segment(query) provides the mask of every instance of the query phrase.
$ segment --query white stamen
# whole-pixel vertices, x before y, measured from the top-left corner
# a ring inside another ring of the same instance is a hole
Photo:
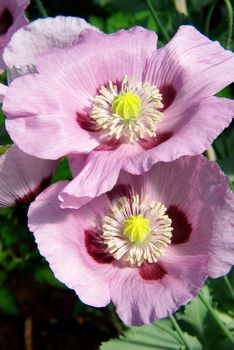
[[[150,203],[148,196],[141,201],[139,195],[135,195],[131,198],[123,197],[116,202],[112,207],[108,215],[104,217],[102,229],[104,241],[106,244],[109,251],[114,257],[115,259],[120,260],[132,266],[141,266],[144,261],[146,261],[150,263],[157,262],[158,258],[163,255],[166,248],[171,242],[172,233],[171,220],[165,213],[167,208],[159,202],[154,202]],[[123,223],[131,216],[137,216],[141,215],[150,222],[150,232],[144,241],[140,242],[132,242],[123,234],[124,228]]]
[[[118,92],[117,85],[112,84],[112,81],[109,81],[108,87],[101,86],[99,93],[93,100],[93,107],[91,117],[96,121],[97,129],[102,128],[106,137],[111,138],[115,137],[117,139],[123,138],[128,140],[132,143],[148,136],[151,137],[155,137],[156,133],[157,125],[163,114],[157,110],[163,107],[162,100],[162,96],[158,89],[153,85],[146,81],[137,83],[136,85],[126,76],[122,82],[120,92]],[[133,94],[139,97],[141,102],[141,110],[139,116],[134,119],[127,120],[112,111],[112,106],[115,98],[118,94],[132,92]]]

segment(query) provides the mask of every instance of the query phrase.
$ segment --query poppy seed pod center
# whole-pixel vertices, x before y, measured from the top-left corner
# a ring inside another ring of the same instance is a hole
[[[150,222],[147,218],[146,220],[142,215],[133,216],[132,214],[127,221],[126,219],[123,224],[124,228],[124,235],[127,236],[130,241],[136,243],[143,242],[150,232],[151,231],[150,226],[149,227]]]
[[[141,102],[140,98],[131,91],[126,93],[122,93],[114,97],[114,101],[112,105],[112,110],[115,114],[116,113],[125,119],[125,120],[130,121],[131,119],[135,119],[138,117],[141,110]]]

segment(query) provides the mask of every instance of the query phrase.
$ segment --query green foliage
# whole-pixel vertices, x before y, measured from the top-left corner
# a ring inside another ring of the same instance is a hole
[[[0,146],[10,144],[11,142],[9,135],[6,133],[5,128],[5,119],[1,109],[1,106],[0,108]],[[2,154],[3,148],[0,149],[0,154]]]
[[[214,320],[211,316],[199,297],[196,297],[176,314],[179,324],[183,331],[184,336],[190,346],[191,350],[210,350],[208,349],[217,350],[231,348],[230,342],[221,331]],[[176,332],[168,319],[157,321],[153,324],[140,327],[134,327],[130,328],[118,339],[113,339],[101,345],[100,350],[139,350],[154,349],[158,350],[165,349],[169,350],[178,349],[185,349],[185,346]],[[205,286],[201,292],[208,302],[216,307],[217,314],[224,323],[229,329],[234,331],[234,319],[231,314],[217,309],[217,303],[213,300],[212,295],[214,292],[213,288]],[[231,296],[227,294],[227,299]],[[220,280],[223,287],[223,281]]]
[[[171,329],[170,323],[167,320],[163,321],[158,321],[158,324],[162,325],[162,327],[158,326],[157,322],[148,326],[136,327],[129,328],[119,339],[113,339],[108,342],[101,345],[100,350],[126,350],[124,349],[133,350],[146,350],[153,349],[157,350],[161,349],[176,350],[181,347],[181,342],[176,332]]]
[[[50,182],[54,183],[63,180],[71,180],[72,178],[71,172],[69,166],[68,161],[66,157],[65,157],[61,160],[60,160],[58,168],[57,168],[55,173],[52,178],[52,181]]]
[[[179,337],[176,331],[174,331],[170,321],[168,320],[161,320],[147,326],[135,327],[130,328],[118,339],[113,339],[101,345],[100,350],[126,350],[124,349],[133,350],[147,350],[151,349],[158,350],[171,350],[186,349],[183,343]],[[185,333],[185,336],[190,345],[193,350],[201,350],[202,348],[200,343],[196,338]]]
[[[199,298],[200,297],[196,297],[186,306],[184,312],[178,315],[179,319],[187,323],[187,325],[191,327],[197,336],[201,341],[205,341],[206,339],[206,330],[207,326],[206,319],[208,315],[209,317],[207,310]],[[211,298],[208,287],[203,288],[203,292],[208,301],[211,302]]]
[[[48,265],[44,265],[44,266],[37,266],[34,272],[34,278],[36,282],[44,284],[48,284],[54,287],[59,288],[64,288],[64,285],[56,279]]]
[[[208,311],[203,304],[199,297],[195,297],[190,303],[186,305],[183,313],[179,313],[178,317],[181,322],[181,325],[199,339],[199,340],[203,345],[203,349],[210,349],[219,350],[220,342],[224,339],[224,335],[221,332],[213,319],[210,315]],[[213,302],[209,288],[206,285],[201,292],[208,302],[212,304]]]
[[[8,145],[4,146],[0,145],[0,155],[4,154],[10,147],[10,145]]]
[[[0,287],[0,310],[5,313],[12,315],[17,316],[20,314],[20,311],[15,298],[11,291],[8,288]]]
[[[212,294],[212,298],[213,298],[215,304],[213,305],[218,305],[219,310],[226,313],[232,317],[234,317],[233,299],[231,294],[224,282],[223,278],[220,278],[216,279],[212,279],[208,280],[208,285]],[[233,289],[234,287],[234,269],[232,269],[232,271],[226,276],[229,280],[232,287]]]

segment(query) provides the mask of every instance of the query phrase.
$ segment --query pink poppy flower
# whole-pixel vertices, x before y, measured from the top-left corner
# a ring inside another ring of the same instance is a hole
[[[220,171],[217,165],[202,156],[183,157],[168,163],[161,162],[152,167],[150,171],[142,175],[132,175],[122,171],[116,185],[111,191],[96,198],[79,209],[61,209],[58,196],[67,182],[58,182],[39,195],[29,209],[29,228],[33,232],[41,254],[47,259],[56,277],[75,291],[83,302],[96,307],[103,307],[112,301],[121,319],[128,325],[141,325],[170,315],[196,295],[207,277],[218,277],[227,273],[233,263],[234,240],[233,236],[234,218],[234,197],[228,186],[228,180]]]
[[[35,62],[37,56],[49,51],[55,47],[67,47],[71,46],[78,40],[80,32],[86,28],[93,28],[85,20],[78,18],[60,16],[55,18],[40,19],[22,28],[15,33],[4,51],[4,58],[7,69],[8,80],[10,81],[20,76],[36,72]],[[27,154],[22,151],[13,145],[9,151],[0,157],[0,207],[5,207],[12,206],[23,203],[28,204],[32,201],[39,192],[49,185],[49,181],[59,161],[49,160],[43,160]],[[7,90],[7,86],[0,84],[0,102],[2,102]]]
[[[21,204],[28,204],[35,199],[35,197],[49,185],[52,175],[58,164],[58,161],[43,160],[26,154],[19,149],[14,144],[4,154],[0,156],[0,207],[9,207]]]
[[[30,0],[1,0],[0,5],[0,69],[6,69],[2,58],[3,51],[6,46],[10,40],[14,32],[28,23],[28,20],[25,18],[24,13],[25,8],[29,5]]]
[[[211,41],[191,26],[182,26],[170,42],[163,48],[156,50],[157,35],[153,32],[139,27],[109,35],[89,30],[83,31],[78,42],[72,48],[64,50],[55,50],[51,54],[40,57],[36,64],[38,74],[30,75],[18,79],[10,85],[3,107],[7,117],[6,126],[13,140],[22,150],[39,157],[49,159],[56,159],[68,154],[75,179],[65,187],[60,195],[63,207],[77,208],[112,188],[116,182],[121,169],[134,174],[142,174],[158,161],[171,161],[183,155],[201,154],[230,122],[234,114],[234,101],[212,96],[227,85],[234,81],[234,56],[232,52],[223,49],[219,43]]]

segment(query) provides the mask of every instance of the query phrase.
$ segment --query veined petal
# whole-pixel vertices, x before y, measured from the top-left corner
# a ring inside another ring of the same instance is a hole
[[[99,145],[99,142],[88,132],[80,128],[76,120],[76,109],[80,104],[78,92],[70,91],[66,99],[64,99],[64,94],[67,93],[67,87],[57,83],[56,88],[53,81],[48,77],[41,77],[37,74],[20,77],[13,81],[7,89],[12,91],[12,94],[6,95],[3,105],[3,110],[5,114],[10,119],[6,119],[6,127],[17,145],[21,145],[24,151],[36,156],[47,159],[57,159],[70,153],[75,152],[87,152]],[[27,104],[27,108],[19,107]],[[30,87],[30,93],[27,92]],[[24,104],[20,103],[24,100]],[[53,89],[53,94],[50,93]]]
[[[20,28],[27,24],[28,22],[24,15],[24,11],[28,4],[29,4],[29,0],[2,0],[0,4],[0,69],[5,69],[5,64],[2,58],[3,53],[6,46],[10,40],[13,34]]]
[[[0,156],[0,207],[10,207],[19,204],[29,204],[49,183],[51,177],[57,165],[57,161],[43,160],[30,156],[23,152],[13,144],[10,149]]]
[[[110,289],[111,299],[115,306],[119,316],[125,324],[129,325],[138,326],[152,322],[158,319],[167,317],[179,309],[183,305],[192,299],[199,291],[207,277],[208,256],[197,255],[196,257],[190,256],[174,256],[162,263],[164,274],[161,278],[149,280],[143,279],[138,272],[126,269],[120,270],[110,282]]]
[[[37,72],[36,65],[36,61],[37,57],[49,52],[54,48],[61,48],[70,47],[76,44],[79,39],[79,35],[84,29],[91,28],[97,31],[99,30],[82,19],[83,18],[59,16],[54,18],[39,19],[19,30],[14,34],[10,42],[5,49],[3,57],[8,71],[8,79],[11,81],[17,77],[27,74]],[[22,50],[22,46],[24,46],[24,50]]]
[[[141,174],[150,169],[152,165],[159,161],[171,161],[185,155],[193,155],[200,154],[206,150],[217,136],[229,125],[234,115],[234,102],[233,100],[211,96],[207,98],[202,99],[199,103],[184,109],[178,117],[170,118],[164,125],[164,131],[170,132],[170,137],[160,144],[153,148],[138,154],[130,159],[123,168],[130,173]]]
[[[76,292],[81,300],[93,306],[102,307],[110,302],[110,297],[108,288],[106,288],[106,281],[101,277],[104,275],[108,276],[108,265],[100,265],[87,254],[85,246],[85,237],[84,232],[86,228],[94,227],[96,221],[96,217],[105,213],[109,203],[106,196],[94,200],[91,206],[87,206],[79,211],[79,213],[73,210],[65,209],[61,209],[59,205],[58,196],[66,184],[66,180],[53,185],[36,198],[35,202],[31,204],[28,215],[29,219],[29,229],[33,232],[41,254],[46,257],[56,277]]]
[[[145,79],[155,84],[161,90],[174,89],[175,93],[174,99],[170,106],[170,111],[175,117],[187,107],[202,99],[215,94],[234,81],[234,55],[231,51],[223,49],[217,41],[211,41],[192,26],[181,26],[175,35],[167,45],[153,53],[147,65]]]
[[[119,173],[124,164],[128,161],[128,158],[138,151],[136,149],[127,145],[123,145],[113,151],[98,151],[92,152],[89,156],[84,159],[80,159],[79,155],[74,155],[69,157],[72,164],[74,175],[75,173],[75,178],[64,188],[59,197],[62,202],[61,207],[64,208],[78,208],[87,203],[94,198],[112,189],[118,179]],[[79,169],[74,173],[75,167],[76,162]]]

